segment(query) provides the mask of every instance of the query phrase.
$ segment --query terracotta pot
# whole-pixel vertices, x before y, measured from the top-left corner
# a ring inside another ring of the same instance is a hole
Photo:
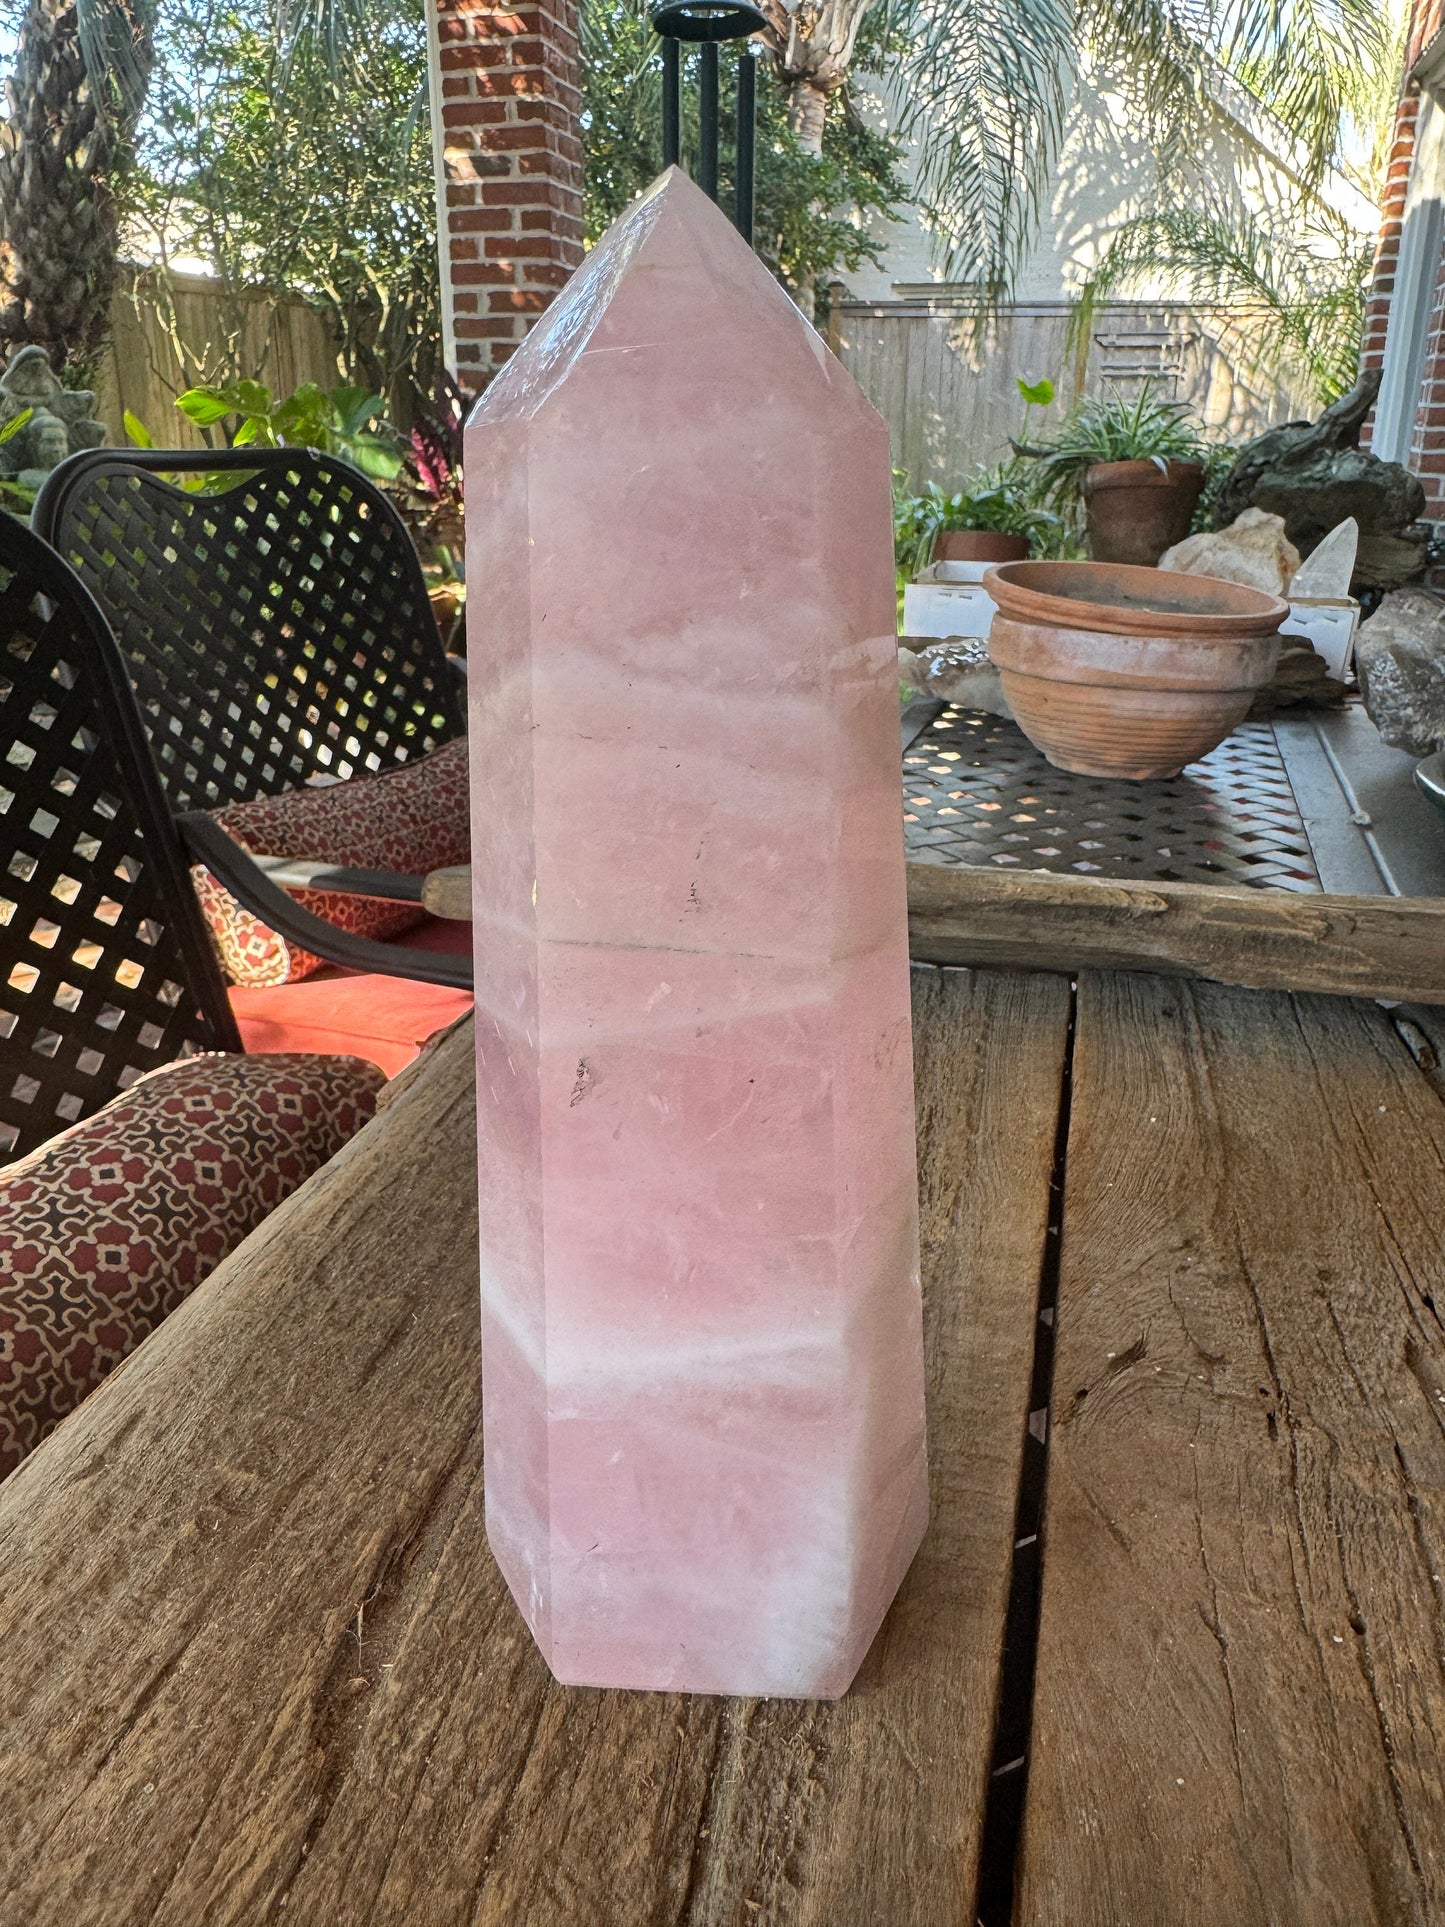
[[[932,555],[933,562],[973,562],[1003,563],[1027,559],[1029,552],[1029,542],[1026,536],[981,530],[950,530],[940,532],[935,539]]]
[[[1154,566],[1168,547],[1185,538],[1204,482],[1204,468],[1198,462],[1169,460],[1164,469],[1148,459],[1095,464],[1085,471],[1082,488],[1091,556],[1097,561]]]
[[[984,584],[998,606],[987,644],[1018,725],[1053,765],[1083,774],[1139,780],[1171,776],[1218,745],[1245,717],[1256,693],[1274,674],[1286,601],[1218,579],[1113,564],[1045,562],[1007,564],[987,571]]]

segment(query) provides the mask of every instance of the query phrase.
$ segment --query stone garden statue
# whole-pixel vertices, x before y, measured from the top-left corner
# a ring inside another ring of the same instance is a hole
[[[0,425],[13,419],[28,407],[32,412],[26,424],[0,446],[0,475],[34,488],[68,454],[101,445],[106,435],[103,424],[91,416],[96,397],[92,391],[66,390],[53,370],[45,350],[31,344],[16,351],[0,379]]]

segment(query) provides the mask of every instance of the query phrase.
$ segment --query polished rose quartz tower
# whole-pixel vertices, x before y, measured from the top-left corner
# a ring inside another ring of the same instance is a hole
[[[887,430],[845,371],[709,199],[674,170],[618,219],[475,409],[466,454],[487,1525],[497,1560],[551,1669],[564,1682],[746,1694],[837,1695],[847,1688],[918,1546],[927,1505]]]

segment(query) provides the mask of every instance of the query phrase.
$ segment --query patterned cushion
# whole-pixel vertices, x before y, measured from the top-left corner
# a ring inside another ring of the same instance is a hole
[[[0,1479],[10,1472],[271,1210],[332,1156],[371,1117],[384,1076],[373,1065],[345,1057],[205,1056],[176,1063],[145,1076],[97,1113],[0,1172]]]
[[[248,853],[418,874],[470,860],[467,743],[461,736],[413,762],[378,775],[228,806],[215,812],[216,819]],[[322,960],[293,945],[241,906],[208,871],[198,865],[192,873],[205,916],[230,981],[253,988],[299,981],[321,968]],[[354,898],[331,892],[297,892],[295,901],[344,932],[378,940],[415,928],[425,915],[419,906]]]

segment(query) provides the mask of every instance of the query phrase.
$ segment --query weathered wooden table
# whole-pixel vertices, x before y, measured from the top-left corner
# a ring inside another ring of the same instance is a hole
[[[851,1695],[834,1706],[575,1691],[552,1684],[501,1584],[483,1536],[469,1034],[455,1033],[418,1067],[377,1122],[282,1208],[0,1491],[0,1922],[6,1927],[703,1927],[959,1927],[1012,1920],[1033,1927],[1427,1927],[1445,1920],[1445,1256],[1445,1021],[1440,1014],[1130,975],[918,970],[915,997],[934,1511],[926,1543]]]

